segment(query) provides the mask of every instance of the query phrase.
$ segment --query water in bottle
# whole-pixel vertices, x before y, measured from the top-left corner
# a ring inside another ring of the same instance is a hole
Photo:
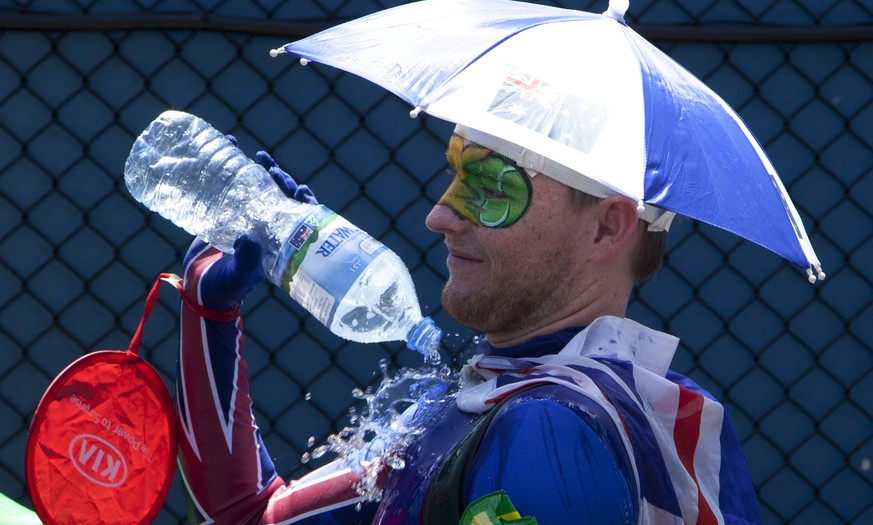
[[[442,333],[429,317],[422,317],[412,280],[402,260],[384,245],[325,206],[299,202],[289,198],[282,192],[265,169],[248,158],[220,132],[198,117],[180,111],[166,111],[154,120],[135,141],[124,168],[126,185],[134,198],[190,233],[202,237],[220,250],[230,253],[234,242],[243,233],[249,233],[262,246],[262,268],[264,276],[280,287],[338,336],[357,342],[405,340],[410,348],[419,351],[431,362],[439,362],[438,348]]]

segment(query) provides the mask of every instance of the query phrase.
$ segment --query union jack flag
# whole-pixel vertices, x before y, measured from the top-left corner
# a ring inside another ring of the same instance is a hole
[[[529,101],[537,101],[547,106],[551,95],[549,86],[540,79],[524,73],[514,68],[504,81],[501,91],[509,93],[517,93],[522,100]]]
[[[641,500],[638,524],[680,523],[704,525],[761,523],[757,502],[736,432],[724,407],[690,379],[660,367],[637,366],[638,342],[649,343],[638,352],[656,353],[658,333],[624,319],[605,317],[593,322],[586,337],[576,336],[560,354],[533,359],[510,359],[491,355],[474,361],[473,368],[491,380],[460,394],[458,403],[470,411],[486,410],[511,394],[528,386],[544,383],[559,384],[582,394],[602,407],[620,430],[628,457],[632,458],[636,491]],[[640,359],[653,360],[650,355]]]

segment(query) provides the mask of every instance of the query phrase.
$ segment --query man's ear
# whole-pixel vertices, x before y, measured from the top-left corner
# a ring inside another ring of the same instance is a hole
[[[594,216],[597,226],[596,235],[594,240],[592,258],[599,262],[607,262],[613,259],[618,254],[631,248],[634,241],[634,234],[637,230],[639,218],[636,204],[626,197],[619,195],[607,197],[597,204]]]

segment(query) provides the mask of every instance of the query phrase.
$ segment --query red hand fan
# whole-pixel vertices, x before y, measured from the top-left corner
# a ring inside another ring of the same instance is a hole
[[[27,482],[36,512],[44,523],[57,525],[92,523],[127,525],[149,523],[159,511],[167,495],[175,469],[176,440],[173,402],[162,379],[152,367],[137,355],[144,324],[156,301],[161,279],[180,286],[178,277],[163,273],[149,293],[143,318],[128,350],[106,350],[90,353],[73,362],[52,382],[39,403],[30,426],[25,459]]]

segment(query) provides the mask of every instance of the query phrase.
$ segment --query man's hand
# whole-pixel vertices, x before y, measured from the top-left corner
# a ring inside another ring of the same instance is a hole
[[[247,234],[242,234],[234,244],[234,253],[221,256],[220,252],[201,239],[196,239],[189,248],[183,264],[186,269],[196,260],[201,262],[207,258],[218,259],[210,264],[197,264],[193,268],[203,273],[200,289],[200,297],[204,306],[218,310],[231,310],[236,309],[262,278],[262,248],[254,238]],[[313,204],[318,204],[316,197],[310,188],[304,184],[298,184],[289,174],[279,167],[275,160],[266,152],[258,151],[254,160],[267,170],[277,185],[285,195],[298,201]],[[236,144],[235,138],[228,136],[229,140]]]
[[[288,173],[281,169],[273,158],[266,151],[258,151],[255,156],[255,162],[265,168],[270,174],[276,183],[288,197],[298,201],[313,204],[319,204],[312,190],[306,184],[298,184]]]

